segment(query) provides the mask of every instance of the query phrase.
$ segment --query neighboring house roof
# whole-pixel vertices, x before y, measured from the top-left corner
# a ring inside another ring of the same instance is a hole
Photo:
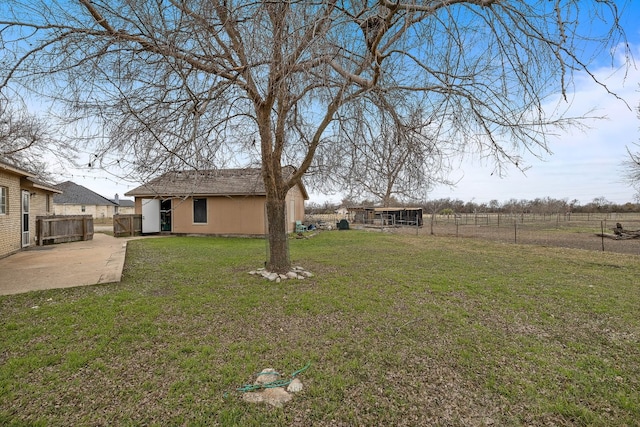
[[[123,200],[121,199],[117,201],[115,199],[111,199],[109,200],[120,207],[129,207],[134,208],[135,206],[135,202],[132,200]]]
[[[265,189],[260,168],[247,168],[243,169],[227,169],[196,171],[192,170],[168,172],[124,194],[127,196],[148,197],[166,196],[176,197],[199,196],[231,196],[266,195]],[[290,174],[294,171],[293,166],[284,167],[282,172]],[[301,182],[300,187],[304,198],[308,200],[308,194]]]
[[[110,200],[102,196],[83,186],[74,183],[70,181],[67,181],[56,185],[59,190],[62,190],[63,194],[54,195],[54,204],[92,205],[101,206],[116,206],[116,204]]]
[[[61,193],[61,191],[52,184],[47,183],[37,178],[35,174],[23,169],[16,165],[0,159],[0,171],[3,171],[15,174],[28,181],[29,186],[51,192],[56,193]]]

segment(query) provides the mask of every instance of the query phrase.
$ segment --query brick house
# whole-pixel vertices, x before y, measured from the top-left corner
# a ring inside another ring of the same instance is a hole
[[[54,211],[56,215],[92,215],[94,219],[110,219],[115,214],[133,213],[133,201],[130,200],[108,199],[83,186],[69,181],[67,181],[54,186],[63,192],[54,196]]]
[[[41,181],[33,174],[4,160],[0,160],[0,258],[7,256],[31,245],[36,243],[36,216],[53,214],[53,195],[62,192],[50,184]]]

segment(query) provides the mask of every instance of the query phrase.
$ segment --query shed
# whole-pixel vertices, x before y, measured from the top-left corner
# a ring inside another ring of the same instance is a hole
[[[143,233],[156,232],[170,232],[176,234],[249,235],[263,235],[267,233],[266,216],[266,193],[260,168],[241,168],[241,169],[195,170],[184,170],[168,172],[126,193],[125,196],[133,196],[135,200],[135,212],[143,216]],[[308,199],[308,193],[301,182],[290,189],[286,197],[287,230],[292,233],[295,229],[295,221],[304,221],[304,201]],[[283,167],[283,174],[292,174],[295,169],[291,166]]]
[[[349,209],[353,222],[358,223],[383,226],[423,226],[423,213],[422,208],[400,207],[355,207]]]

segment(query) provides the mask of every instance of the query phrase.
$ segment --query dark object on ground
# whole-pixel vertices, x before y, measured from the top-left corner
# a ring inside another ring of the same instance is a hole
[[[348,230],[349,228],[349,222],[345,219],[343,219],[336,223],[336,227],[340,230]]]
[[[640,238],[640,230],[625,230],[621,223],[616,223],[616,227],[612,229],[615,234],[601,233],[596,236],[603,237],[618,240],[623,240]]]

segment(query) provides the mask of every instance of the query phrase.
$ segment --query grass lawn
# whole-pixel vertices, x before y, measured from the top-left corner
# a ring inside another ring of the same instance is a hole
[[[122,283],[0,296],[0,425],[240,425],[350,426],[355,425],[572,425],[585,426],[640,425],[640,269],[639,256],[429,236],[395,235],[350,230],[325,232],[306,240],[291,240],[291,260],[316,274],[313,278],[275,284],[247,274],[264,262],[266,249],[264,240],[191,237],[130,241]],[[235,389],[254,380],[256,373],[268,366],[288,375],[309,362],[312,366],[299,376],[305,388],[281,409],[245,403]]]

